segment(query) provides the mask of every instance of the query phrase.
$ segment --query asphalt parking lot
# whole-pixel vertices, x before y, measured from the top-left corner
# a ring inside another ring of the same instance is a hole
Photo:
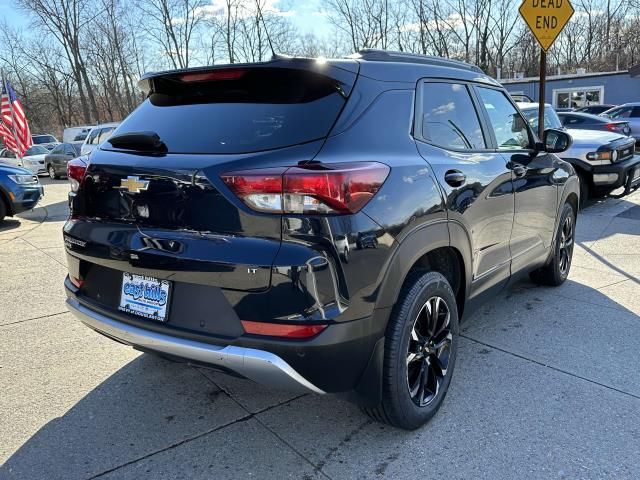
[[[44,181],[46,194],[40,208],[0,225],[0,479],[68,479],[287,478],[306,479],[393,478],[526,478],[561,479],[640,478],[640,192],[621,200],[610,199],[590,205],[579,217],[577,243],[570,280],[557,290],[523,282],[489,303],[464,323],[458,360],[450,391],[439,414],[426,427],[414,432],[400,431],[371,422],[354,406],[331,396],[294,396],[206,370],[169,362],[116,344],[80,325],[65,309],[62,282],[66,272],[61,230],[66,216],[67,181]]]

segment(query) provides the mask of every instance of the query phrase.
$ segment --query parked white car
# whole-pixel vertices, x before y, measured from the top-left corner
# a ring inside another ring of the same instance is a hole
[[[32,135],[32,141],[33,145],[39,145],[51,150],[60,143],[56,138],[56,137],[50,134],[42,134],[38,135]]]
[[[93,125],[85,125],[83,126],[78,126],[65,128],[63,134],[63,138],[62,143],[83,143],[86,139],[89,134],[94,127]]]
[[[93,150],[110,136],[119,124],[119,122],[114,123],[108,123],[95,126],[91,131],[83,143],[81,149],[81,155],[86,155],[92,152]]]
[[[0,162],[12,165],[26,168],[35,174],[45,173],[44,157],[49,153],[48,149],[40,145],[34,145],[25,152],[25,156],[21,159],[18,159],[14,152],[8,149],[4,149],[0,150]]]

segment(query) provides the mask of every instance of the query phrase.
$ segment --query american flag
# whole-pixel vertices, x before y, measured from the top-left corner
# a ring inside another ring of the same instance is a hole
[[[9,81],[4,81],[2,85],[1,107],[0,112],[0,137],[2,137],[4,145],[10,150],[14,152],[19,158],[23,157],[25,152],[32,144],[32,140],[27,120],[19,100]]]

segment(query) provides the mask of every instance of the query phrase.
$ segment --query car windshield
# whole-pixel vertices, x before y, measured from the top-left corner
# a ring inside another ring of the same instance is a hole
[[[558,129],[562,128],[562,124],[557,114],[553,108],[547,105],[544,110],[544,125],[545,129],[554,128]],[[538,108],[531,108],[523,110],[523,113],[535,131],[537,131],[538,127]]]
[[[49,135],[38,135],[36,136],[32,136],[33,143],[37,145],[42,144],[50,143],[54,143],[57,141],[56,140],[53,136]]]
[[[50,152],[44,147],[37,145],[35,145],[26,150],[25,155],[26,156],[46,154]]]

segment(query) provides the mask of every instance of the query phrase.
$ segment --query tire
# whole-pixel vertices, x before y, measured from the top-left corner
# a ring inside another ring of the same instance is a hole
[[[59,177],[60,176],[56,174],[53,165],[49,164],[49,165],[47,168],[48,173],[50,178],[53,179],[58,179]]]
[[[418,271],[410,275],[405,282],[392,312],[385,336],[385,349],[382,384],[382,401],[376,408],[363,408],[364,412],[375,420],[403,429],[412,430],[422,426],[434,416],[445,398],[452,376],[457,352],[458,316],[455,295],[444,276],[436,272]],[[435,311],[439,312],[438,316],[431,315]]]
[[[550,286],[558,286],[565,282],[569,274],[575,242],[575,233],[576,215],[573,208],[568,202],[563,207],[555,238],[553,255],[547,265],[540,269],[532,272],[531,279],[537,283]]]
[[[343,252],[343,259],[345,263],[348,263],[349,261],[349,251],[346,247]]]
[[[6,206],[5,201],[2,195],[0,193],[0,222],[2,222],[6,216],[7,214],[7,210]]]
[[[590,197],[590,184],[584,173],[578,173],[580,192],[579,210],[582,210],[586,206],[587,202]]]

